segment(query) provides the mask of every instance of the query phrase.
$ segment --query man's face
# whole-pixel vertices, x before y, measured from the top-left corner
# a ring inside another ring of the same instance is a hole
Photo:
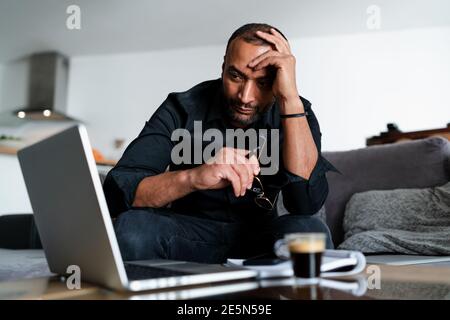
[[[241,39],[237,38],[231,42],[224,60],[222,71],[222,76],[224,92],[226,100],[226,112],[232,125],[242,128],[246,127],[258,120],[261,114],[268,110],[275,100],[272,91],[272,85],[274,77],[274,71],[266,68],[256,71],[248,67],[248,64],[255,58],[267,51],[272,50],[270,46],[263,45],[259,45],[248,43]]]

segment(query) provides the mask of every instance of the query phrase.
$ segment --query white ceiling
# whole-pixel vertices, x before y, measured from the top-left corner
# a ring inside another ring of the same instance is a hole
[[[382,31],[397,29],[450,25],[450,1],[446,0],[282,0],[275,1],[247,0],[193,0],[187,1],[162,0],[0,0],[0,64],[25,56],[35,51],[58,50],[70,56],[127,52],[134,52],[206,45],[224,45],[232,31],[246,22],[266,22],[278,26],[288,37],[319,36],[346,33],[369,32],[366,27],[367,14],[366,10],[369,5],[376,4],[381,8]],[[81,9],[81,30],[75,31],[68,30],[65,23],[67,18],[66,9],[69,4],[78,4]]]

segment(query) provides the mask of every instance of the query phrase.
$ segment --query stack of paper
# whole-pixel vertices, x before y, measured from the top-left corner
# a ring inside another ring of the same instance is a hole
[[[321,272],[321,277],[330,277],[343,276],[357,274],[363,271],[366,265],[366,261],[365,256],[361,253],[356,251],[340,250],[325,250],[322,257]],[[286,260],[274,265],[243,265],[244,259],[228,259],[225,265],[228,266],[238,266],[247,268],[258,271],[258,278],[287,277],[293,276],[293,270],[291,260]]]

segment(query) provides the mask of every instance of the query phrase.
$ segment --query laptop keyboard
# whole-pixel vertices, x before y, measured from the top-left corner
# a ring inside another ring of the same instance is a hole
[[[187,272],[179,271],[164,269],[156,267],[149,266],[145,266],[130,264],[125,263],[125,269],[129,280],[142,280],[156,278],[170,277],[186,275],[190,275],[193,273]]]

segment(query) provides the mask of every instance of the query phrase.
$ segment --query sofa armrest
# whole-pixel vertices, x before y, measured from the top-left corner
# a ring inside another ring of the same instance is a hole
[[[33,214],[9,214],[0,216],[0,248],[9,249],[41,249],[42,245],[40,239],[34,220]]]

